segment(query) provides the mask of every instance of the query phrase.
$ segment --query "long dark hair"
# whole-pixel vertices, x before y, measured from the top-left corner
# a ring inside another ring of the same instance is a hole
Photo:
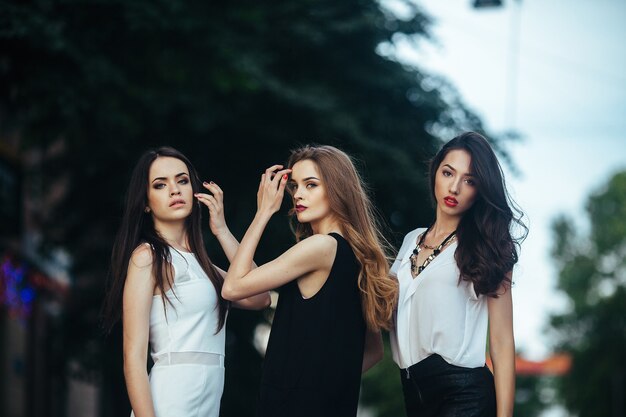
[[[122,297],[129,262],[133,252],[139,245],[146,243],[152,248],[152,270],[164,307],[171,302],[166,293],[166,283],[173,283],[169,245],[155,228],[152,215],[145,212],[149,182],[149,171],[152,164],[158,157],[170,157],[178,159],[185,163],[188,169],[193,192],[195,193],[201,190],[199,177],[191,162],[180,152],[170,147],[162,147],[146,152],[140,157],[132,173],[125,200],[125,207],[121,225],[115,240],[112,252],[110,276],[103,309],[104,329],[108,333],[122,316]],[[217,332],[224,326],[229,303],[221,297],[223,279],[210,261],[204,245],[201,229],[201,208],[194,201],[191,213],[185,220],[185,226],[191,251],[194,253],[200,265],[211,281],[218,296],[219,318]]]
[[[309,160],[315,163],[323,180],[332,213],[337,217],[342,232],[352,248],[361,266],[358,281],[362,302],[364,317],[368,327],[373,330],[389,329],[397,297],[398,283],[389,277],[389,268],[385,251],[386,241],[381,232],[378,219],[364,184],[351,159],[346,153],[333,146],[306,146],[292,151],[288,163],[289,168],[300,161]],[[313,234],[310,223],[299,223],[295,220],[294,232],[298,241]],[[292,218],[295,219],[295,211],[291,210]]]
[[[486,139],[476,132],[466,132],[457,136],[445,144],[430,162],[430,186],[433,199],[434,195],[436,175],[441,163],[448,153],[453,150],[465,150],[471,155],[471,170],[477,191],[476,200],[472,206],[463,216],[457,228],[458,245],[455,254],[455,258],[460,271],[460,279],[472,282],[476,293],[495,297],[501,284],[505,281],[510,285],[510,280],[506,275],[518,261],[519,244],[526,237],[528,229],[522,220],[523,213],[512,200],[507,190],[501,167],[494,152]],[[515,226],[521,231],[518,237],[513,236]]]

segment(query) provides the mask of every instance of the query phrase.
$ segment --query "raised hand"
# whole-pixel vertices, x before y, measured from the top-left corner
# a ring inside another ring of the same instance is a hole
[[[257,195],[257,211],[264,214],[272,215],[280,209],[289,173],[291,172],[291,169],[282,169],[283,165],[274,165],[270,167],[262,174]]]
[[[203,186],[210,193],[194,193],[195,197],[209,209],[209,224],[211,232],[216,236],[229,231],[225,221],[223,199],[223,192],[219,186],[213,182],[208,183],[204,181]]]

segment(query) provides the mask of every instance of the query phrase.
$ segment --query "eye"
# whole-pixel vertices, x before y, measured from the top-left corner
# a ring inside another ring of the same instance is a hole
[[[306,188],[309,189],[317,187],[317,184],[313,183],[308,183],[307,185],[306,183]]]
[[[452,173],[448,170],[444,169],[442,172],[442,175],[446,177],[448,177],[452,176]]]
[[[475,181],[473,179],[469,178],[468,178],[465,180],[466,184],[467,184],[471,186],[475,186]]]
[[[156,189],[161,189],[165,187],[165,184],[163,183],[157,183],[153,185],[153,188]]]
[[[184,185],[189,183],[189,179],[185,178],[183,178],[179,180],[178,183]]]

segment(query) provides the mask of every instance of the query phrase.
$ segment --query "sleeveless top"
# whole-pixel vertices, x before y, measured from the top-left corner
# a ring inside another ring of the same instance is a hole
[[[348,242],[340,235],[332,233],[337,242],[337,250],[328,278],[320,290],[313,296],[306,299],[302,297],[296,279],[280,287],[280,295],[272,326],[264,363],[258,411],[258,416],[287,417],[313,417],[356,416],[360,386],[366,326],[363,316],[360,294],[357,283],[360,266]]]
[[[180,251],[170,248],[171,260],[174,271],[174,283],[172,288],[166,292],[171,304],[166,301],[164,306],[160,295],[154,296],[150,316],[150,336],[151,355],[156,365],[166,362],[170,363],[183,360],[187,363],[214,364],[216,360],[223,366],[223,358],[225,351],[225,326],[216,334],[218,323],[218,300],[215,288],[198,262],[194,254]]]
[[[216,333],[219,312],[217,304],[218,300],[216,290],[197,260],[193,253],[178,251],[170,247],[170,253],[174,274],[174,281],[170,290],[166,293],[171,303],[166,301],[164,305],[161,295],[154,296],[152,302],[149,333],[150,351],[154,364],[150,371],[149,379],[154,409],[156,417],[184,416],[189,417],[218,417],[224,381],[225,328]]]
[[[460,273],[454,256],[457,245],[456,241],[451,244],[436,257],[417,277],[413,278],[410,271],[410,257],[416,245],[418,236],[427,229],[420,228],[408,233],[390,271],[397,276],[399,283],[399,297],[395,324],[390,335],[393,358],[400,368],[406,368],[417,363],[433,354],[438,354],[452,365],[470,368],[481,367],[485,364],[488,323],[488,309],[486,296],[476,294],[472,283],[467,281],[459,281]]]

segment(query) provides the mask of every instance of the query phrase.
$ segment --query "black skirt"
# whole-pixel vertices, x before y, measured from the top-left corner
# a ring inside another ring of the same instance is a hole
[[[468,368],[452,365],[446,362],[440,355],[434,354],[406,369],[400,369],[407,417],[496,417],[496,404],[494,380],[491,371],[485,366],[477,368]]]

